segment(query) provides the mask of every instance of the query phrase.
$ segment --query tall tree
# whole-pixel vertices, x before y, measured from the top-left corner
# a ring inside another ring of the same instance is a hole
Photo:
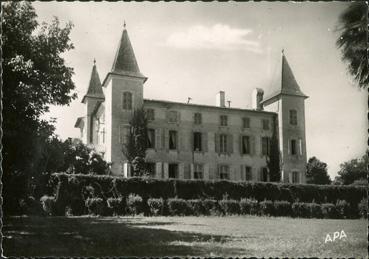
[[[36,21],[37,15],[30,2],[2,2],[3,16],[2,28],[3,52],[3,140],[3,159],[4,205],[14,203],[19,195],[24,195],[30,179],[37,176],[38,172],[37,165],[42,156],[42,148],[46,140],[52,135],[54,128],[52,123],[41,118],[49,109],[49,105],[67,105],[77,96],[74,92],[75,86],[72,81],[73,69],[66,65],[61,55],[73,48],[69,36],[72,26],[71,22],[62,27],[56,16],[50,24],[42,23],[41,25]],[[13,184],[17,186],[18,193],[14,195]],[[22,175],[24,179],[20,181],[14,177]]]
[[[128,162],[132,165],[133,171],[133,176],[141,176],[145,173],[146,169],[146,165],[145,160],[147,145],[148,138],[147,131],[148,130],[147,126],[148,122],[145,110],[143,108],[135,109],[130,120],[129,130],[126,141],[123,145],[122,150],[123,153]]]
[[[328,175],[327,168],[327,164],[321,161],[317,158],[314,156],[309,159],[306,167],[307,171],[306,173],[307,177],[307,183],[312,184],[330,184],[331,182],[330,176]]]
[[[366,2],[357,1],[350,4],[346,10],[340,15],[339,20],[338,30],[340,33],[339,37],[336,43],[342,52],[342,60],[348,63],[348,71],[354,78],[357,81],[360,88],[367,88],[369,83],[368,60],[368,55],[367,51],[368,43],[368,7]]]
[[[367,153],[360,158],[358,159],[353,159],[347,162],[345,162],[340,165],[340,169],[338,173],[339,176],[336,179],[336,181],[340,182],[345,185],[351,184],[355,182],[356,181],[367,180],[367,176],[369,160]]]
[[[277,182],[281,180],[281,176],[280,159],[281,161],[280,155],[278,138],[277,136],[278,132],[277,117],[274,117],[273,124],[273,134],[270,141],[270,153],[268,157],[267,155],[267,166],[269,170],[270,174],[270,181],[275,182]]]

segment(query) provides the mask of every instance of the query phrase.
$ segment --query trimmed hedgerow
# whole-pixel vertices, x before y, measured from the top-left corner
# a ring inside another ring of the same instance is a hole
[[[204,209],[205,215],[221,215],[222,213],[221,209],[217,201],[212,199],[203,199],[205,200],[201,200],[202,205]]]
[[[364,218],[367,218],[368,212],[368,200],[366,199],[362,199],[358,205],[358,211],[360,216]]]
[[[323,203],[325,204],[321,204],[322,214],[324,218],[337,218],[337,213],[336,206],[332,203]]]
[[[43,209],[47,216],[48,215],[52,215],[54,214],[54,210],[55,198],[56,197],[50,196],[45,195],[41,197],[40,200]]]
[[[335,204],[336,208],[335,209],[338,217],[341,218],[346,218],[350,217],[350,204],[344,200],[337,200],[336,205]]]
[[[221,208],[223,213],[226,215],[233,215],[240,214],[240,208],[239,201],[231,199],[224,199],[219,201],[219,204]]]
[[[122,215],[125,213],[126,209],[125,199],[120,197],[116,198],[108,198],[107,201],[108,208],[110,208],[114,216],[121,215]]]
[[[87,198],[85,202],[86,207],[87,207],[90,214],[95,215],[103,215],[104,213],[105,205],[105,201],[101,198]]]
[[[273,215],[278,216],[290,216],[292,213],[291,203],[287,201],[276,201],[273,203],[274,207]]]
[[[167,200],[169,211],[170,214],[173,215],[183,216],[192,214],[192,209],[189,202],[186,200],[185,199],[173,198],[174,199],[169,199]]]
[[[241,214],[246,215],[257,215],[259,211],[259,205],[257,200],[255,199],[245,199],[245,198],[240,200],[240,210]]]
[[[165,214],[164,213],[164,200],[161,198],[151,198],[147,200],[148,207],[149,205],[150,214],[156,216]]]
[[[323,216],[321,205],[322,204],[318,204],[314,202],[312,203],[310,203],[310,214],[312,218],[322,218]]]
[[[137,215],[143,212],[143,200],[141,196],[137,194],[132,193],[130,194],[129,194],[126,200],[126,204],[128,212],[133,215]]]
[[[295,217],[310,218],[311,216],[311,212],[310,203],[298,202],[296,202],[292,204],[292,215]]]
[[[198,199],[191,199],[193,200],[188,200],[189,205],[191,208],[191,212],[192,210],[193,215],[197,216],[204,215],[208,215],[208,213],[204,207],[203,205],[203,201]]]

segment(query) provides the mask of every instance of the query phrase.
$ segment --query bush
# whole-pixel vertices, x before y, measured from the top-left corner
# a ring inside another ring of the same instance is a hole
[[[322,213],[323,217],[326,218],[337,218],[337,213],[335,205],[331,203],[325,203],[321,205]]]
[[[192,200],[188,200],[189,205],[193,214],[194,215],[198,216],[203,215],[207,215],[209,214],[206,210],[203,205],[203,201],[198,199],[194,199]]]
[[[54,214],[54,210],[55,198],[56,197],[50,196],[45,195],[40,198],[40,201],[43,209],[47,216],[48,215],[52,215]]]
[[[229,215],[241,214],[240,213],[240,208],[239,201],[231,199],[224,199],[219,201],[219,204],[224,214]]]
[[[241,214],[248,215],[257,215],[259,211],[258,204],[257,200],[253,199],[248,199],[243,198],[240,202],[240,210]]]
[[[148,204],[150,210],[150,214],[153,215],[157,216],[158,215],[163,215],[164,213],[164,200],[161,198],[151,198],[147,200],[147,204]]]
[[[44,211],[42,207],[41,202],[37,200],[32,196],[29,196],[24,199],[19,200],[19,206],[21,210],[21,213],[27,215],[33,215],[37,216],[44,215]]]
[[[314,202],[310,204],[310,209],[311,217],[314,218],[321,218],[323,217],[321,205]]]
[[[340,218],[348,218],[350,215],[350,205],[344,200],[338,200],[336,204],[336,208],[337,216]]]
[[[103,215],[104,213],[105,206],[106,202],[101,198],[87,198],[85,202],[85,206],[87,207],[90,214],[95,215]]]
[[[274,206],[272,201],[268,200],[265,200],[259,203],[260,213],[262,215],[269,216],[274,215]]]
[[[183,199],[173,198],[175,199],[168,199],[168,203],[169,213],[172,215],[176,215],[180,216],[189,215],[191,214],[191,207],[188,201]]]
[[[359,215],[364,218],[367,218],[368,210],[368,200],[366,199],[362,199],[358,205]]]
[[[287,201],[275,201],[273,205],[274,205],[274,208],[273,215],[278,216],[291,216],[292,214],[292,212],[291,203]]]
[[[212,199],[205,199],[200,201],[204,210],[205,215],[220,215],[222,214],[221,209],[217,201]]]
[[[82,215],[86,214],[86,208],[85,203],[82,199],[77,197],[72,197],[71,200],[70,206],[68,206],[70,210],[70,214],[75,216]]]
[[[108,208],[110,208],[111,209],[114,216],[119,215],[123,215],[125,210],[125,205],[124,203],[125,199],[123,199],[120,197],[118,198],[108,198],[107,201]]]
[[[129,194],[129,195],[127,199],[127,208],[130,214],[135,215],[137,215],[143,212],[143,200],[141,196],[136,194]]]
[[[292,215],[295,217],[310,218],[311,216],[311,208],[310,203],[296,202],[292,204]]]

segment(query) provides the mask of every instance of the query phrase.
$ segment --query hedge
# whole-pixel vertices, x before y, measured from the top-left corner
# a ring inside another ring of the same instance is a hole
[[[346,201],[353,213],[357,214],[359,209],[358,205],[360,201],[367,198],[366,188],[362,186],[311,185],[303,184],[270,183],[260,182],[247,182],[215,181],[207,180],[207,181],[164,179],[136,178],[124,178],[115,176],[101,175],[86,175],[58,173],[53,175],[56,193],[55,197],[55,208],[56,214],[63,215],[66,206],[71,206],[73,198],[75,204],[81,204],[89,197],[98,197],[106,200],[113,197],[128,197],[129,194],[134,193],[142,197],[144,206],[148,207],[143,210],[150,210],[147,204],[147,200],[151,198],[165,199],[174,198],[189,200],[205,199],[212,200],[221,200],[226,193],[229,199],[236,200],[240,200],[244,198],[254,199],[260,202],[267,200],[274,202],[279,201],[310,203],[315,203],[319,204],[328,203],[336,204],[340,200]]]

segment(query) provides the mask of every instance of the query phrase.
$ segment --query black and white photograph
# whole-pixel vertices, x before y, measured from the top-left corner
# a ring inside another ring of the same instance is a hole
[[[368,2],[263,2],[77,2],[6,1],[1,3],[2,52],[2,256],[7,257],[180,257],[295,257],[368,258],[368,132]]]

